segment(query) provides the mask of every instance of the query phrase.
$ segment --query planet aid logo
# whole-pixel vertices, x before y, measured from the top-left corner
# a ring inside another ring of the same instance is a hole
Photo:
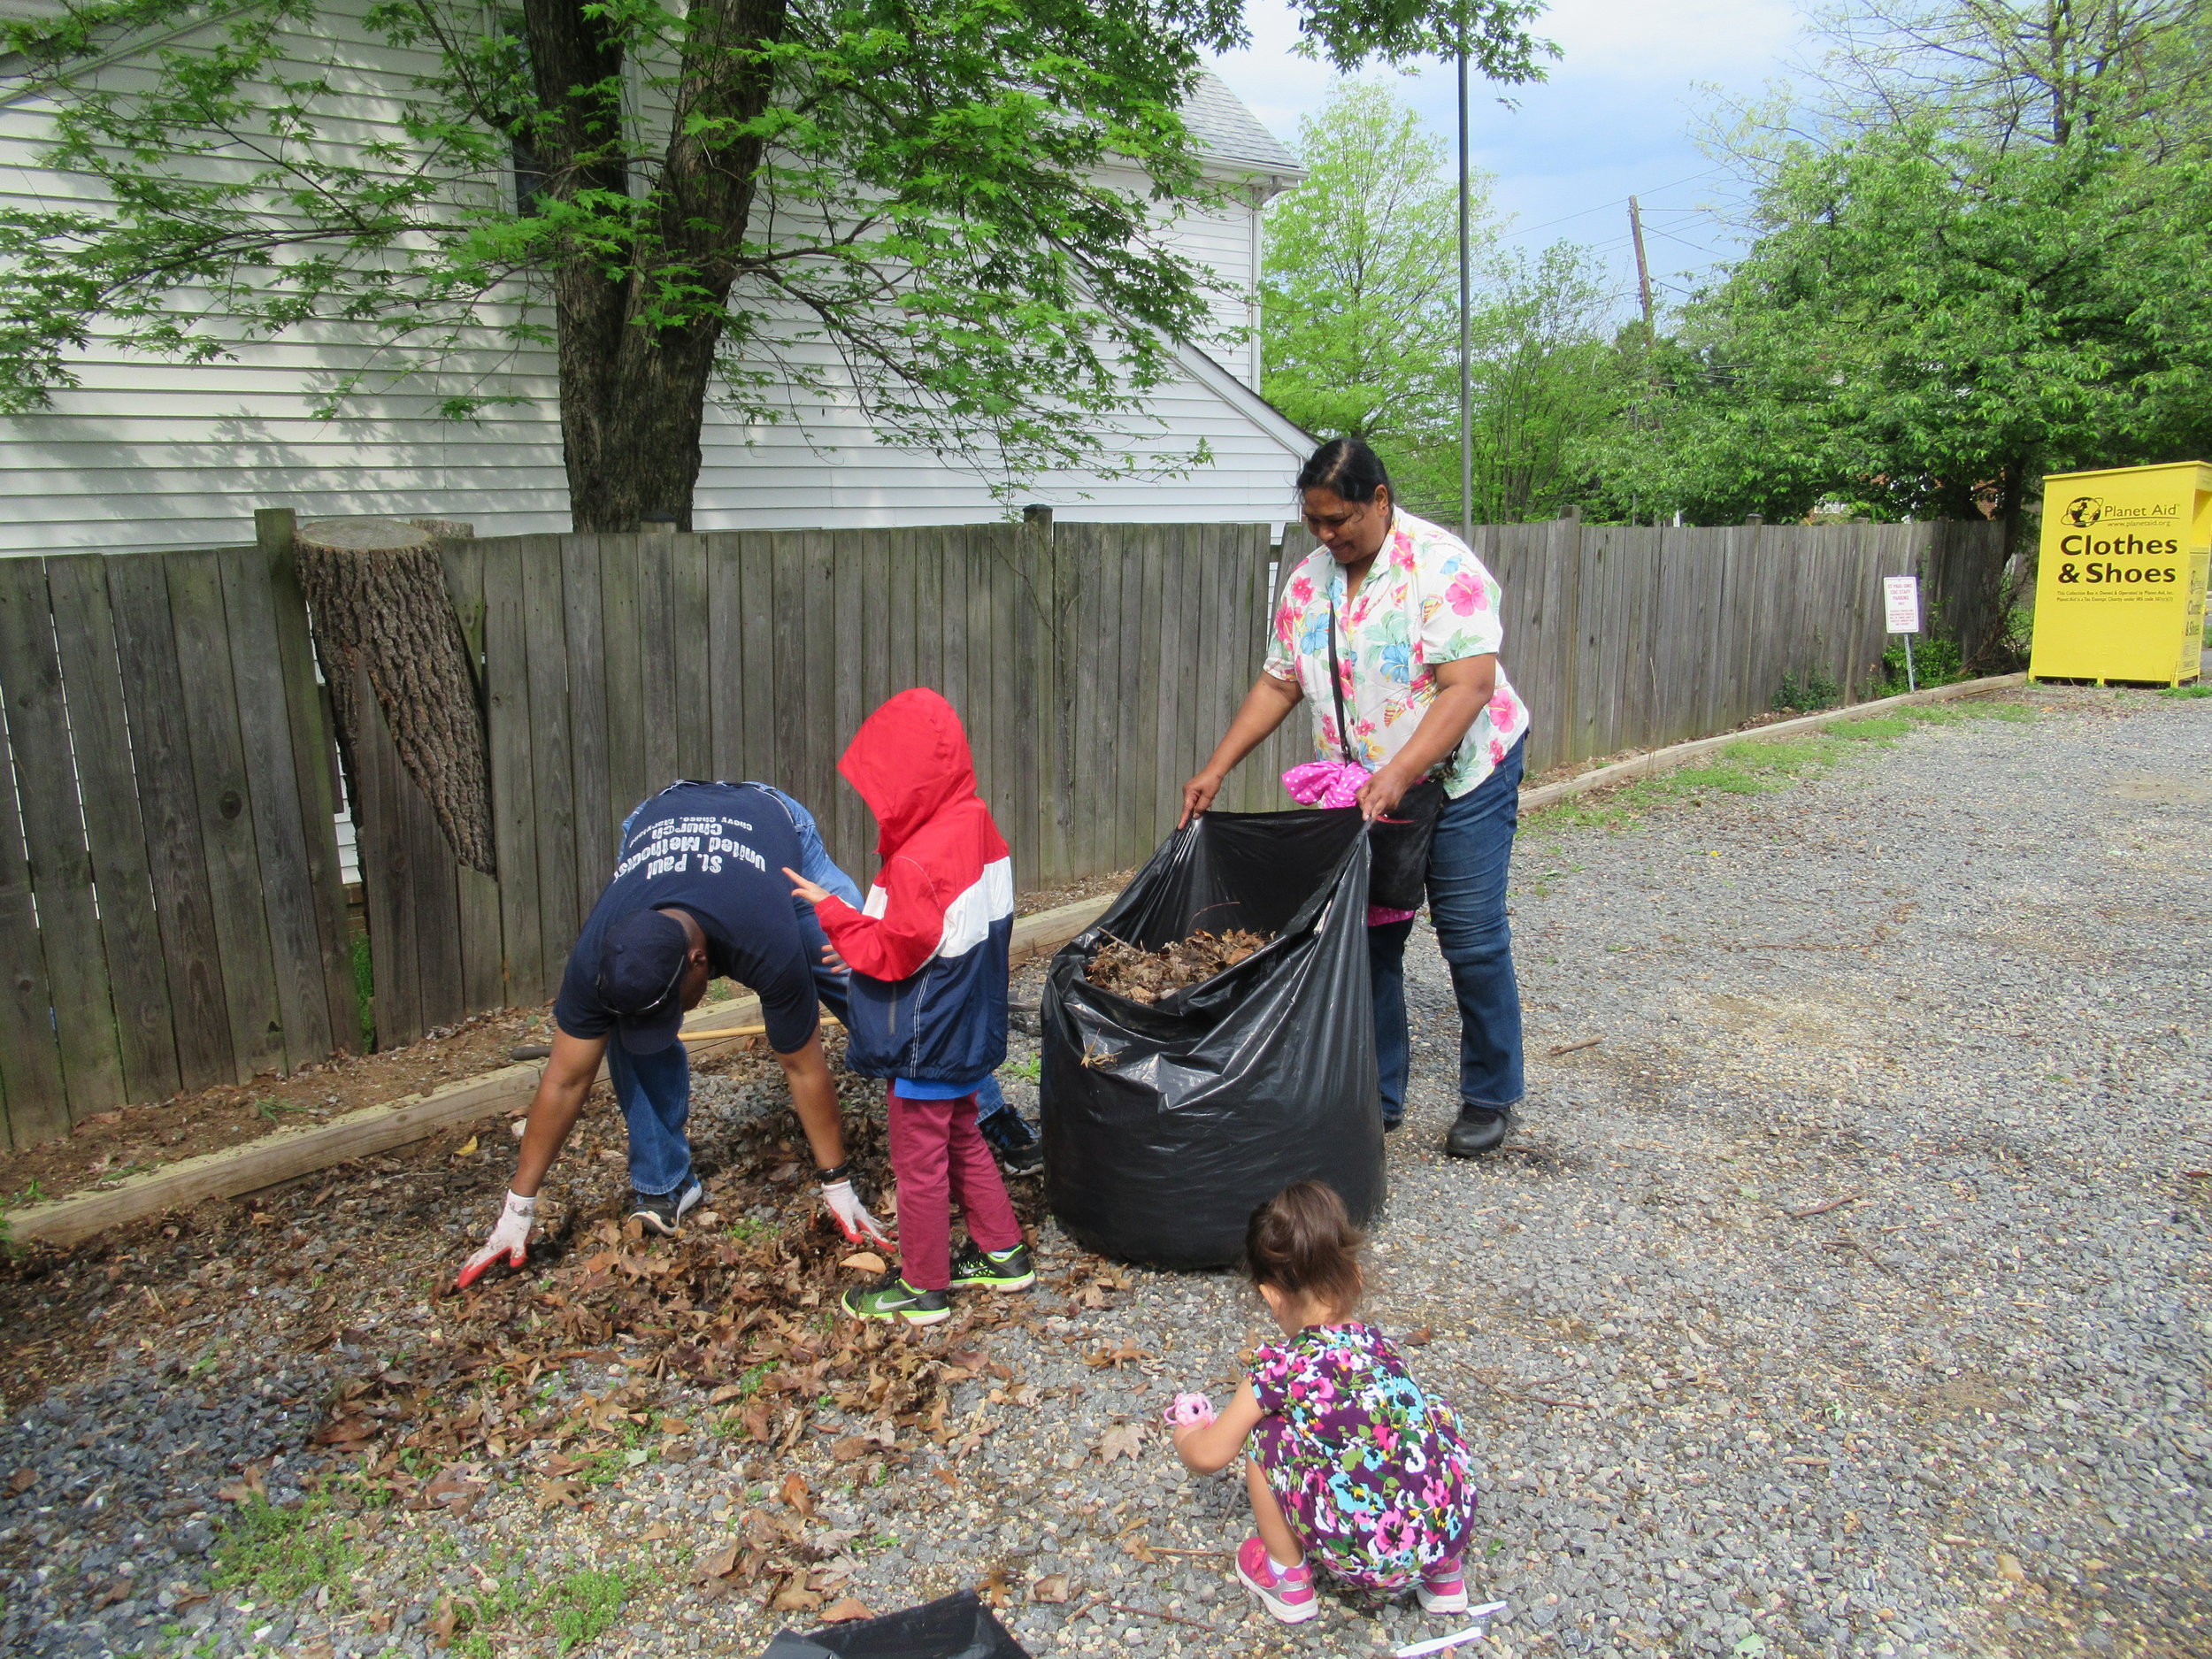
[[[2059,509],[2061,522],[2074,527],[2060,538],[2058,582],[2066,586],[2097,588],[2128,588],[2156,589],[2180,583],[2179,506],[2172,503],[2137,505],[2114,504],[2099,496],[2085,495],[2068,499]],[[2160,559],[2173,559],[2171,564],[2152,563]]]

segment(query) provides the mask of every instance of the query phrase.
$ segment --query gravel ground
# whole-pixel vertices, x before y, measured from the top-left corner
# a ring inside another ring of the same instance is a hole
[[[2153,1655],[2212,1654],[2204,1375],[2212,1332],[2204,1233],[2212,1210],[2202,816],[2212,799],[2212,704],[2124,693],[2038,691],[2009,701],[2015,716],[1925,727],[1770,794],[1678,791],[1632,822],[1538,820],[1523,837],[1514,904],[1529,1025],[1532,1102],[1515,1141],[1478,1165],[1442,1159],[1455,1030],[1432,938],[1417,929],[1408,983],[1417,1025],[1413,1120],[1391,1143],[1393,1198],[1375,1236],[1370,1317],[1420,1340],[1414,1368],[1473,1418],[1485,1490],[1476,1592],[1512,1604],[1483,1650],[1502,1655]],[[804,1540],[811,1596],[880,1609],[981,1584],[1033,1653],[1370,1655],[1449,1624],[1333,1596],[1317,1624],[1285,1632],[1255,1611],[1225,1563],[1248,1526],[1240,1488],[1174,1463],[1156,1412],[1179,1386],[1227,1392],[1261,1312],[1231,1277],[1114,1270],[1042,1232],[1048,1285],[912,1340],[943,1359],[950,1398],[937,1432],[826,1404],[787,1451],[715,1433],[705,1389],[623,1365],[620,1348],[572,1355],[535,1385],[556,1408],[621,1389],[664,1416],[581,1507],[545,1502],[540,1447],[451,1465],[408,1505],[359,1509],[308,1440],[339,1379],[417,1364],[452,1305],[428,1294],[494,1203],[511,1153],[502,1136],[464,1165],[442,1149],[267,1201],[267,1210],[34,1263],[0,1316],[81,1310],[82,1371],[0,1426],[0,1646],[37,1655],[432,1652],[454,1609],[453,1652],[750,1655],[809,1612],[765,1610],[766,1585],[696,1584],[703,1556],[769,1533]],[[735,1072],[700,1080],[703,1138],[774,1120],[775,1090]],[[197,1241],[190,1287],[149,1265]],[[241,1549],[242,1514],[271,1523],[258,1555]],[[777,1495],[796,1471],[810,1517]]]

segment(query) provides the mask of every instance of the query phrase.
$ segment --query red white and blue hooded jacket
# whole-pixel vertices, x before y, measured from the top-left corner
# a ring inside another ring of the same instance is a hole
[[[832,895],[815,907],[829,939],[852,971],[847,1064],[864,1075],[946,1084],[974,1083],[994,1072],[1005,1058],[1009,961],[1015,895],[1009,849],[977,789],[970,747],[956,710],[936,691],[917,687],[890,698],[865,720],[839,761],[840,772],[864,800],[878,820],[880,870],[861,910]]]

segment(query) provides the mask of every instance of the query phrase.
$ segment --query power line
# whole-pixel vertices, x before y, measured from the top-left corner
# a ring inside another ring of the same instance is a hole
[[[1709,255],[1712,250],[1662,227],[1647,224],[1644,227],[1648,234],[1667,238],[1701,253]]]
[[[1504,239],[1530,234],[1587,216],[1626,205],[1625,196],[1549,221],[1505,233]],[[1691,183],[1725,171],[1725,167],[1717,166],[1656,188],[1654,193]],[[1673,211],[1693,211],[1697,210],[1685,209]]]

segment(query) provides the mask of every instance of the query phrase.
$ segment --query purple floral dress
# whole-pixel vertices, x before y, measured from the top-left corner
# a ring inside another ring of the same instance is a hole
[[[1428,1396],[1410,1377],[1401,1352],[1378,1329],[1357,1323],[1307,1327],[1285,1342],[1261,1347],[1248,1372],[1263,1416],[1252,1436],[1253,1455],[1311,1557],[1342,1582],[1377,1591],[1403,1590],[1440,1563],[1459,1562],[1471,1530],[1476,1494],[1470,1457],[1456,1414],[1448,1403]]]

